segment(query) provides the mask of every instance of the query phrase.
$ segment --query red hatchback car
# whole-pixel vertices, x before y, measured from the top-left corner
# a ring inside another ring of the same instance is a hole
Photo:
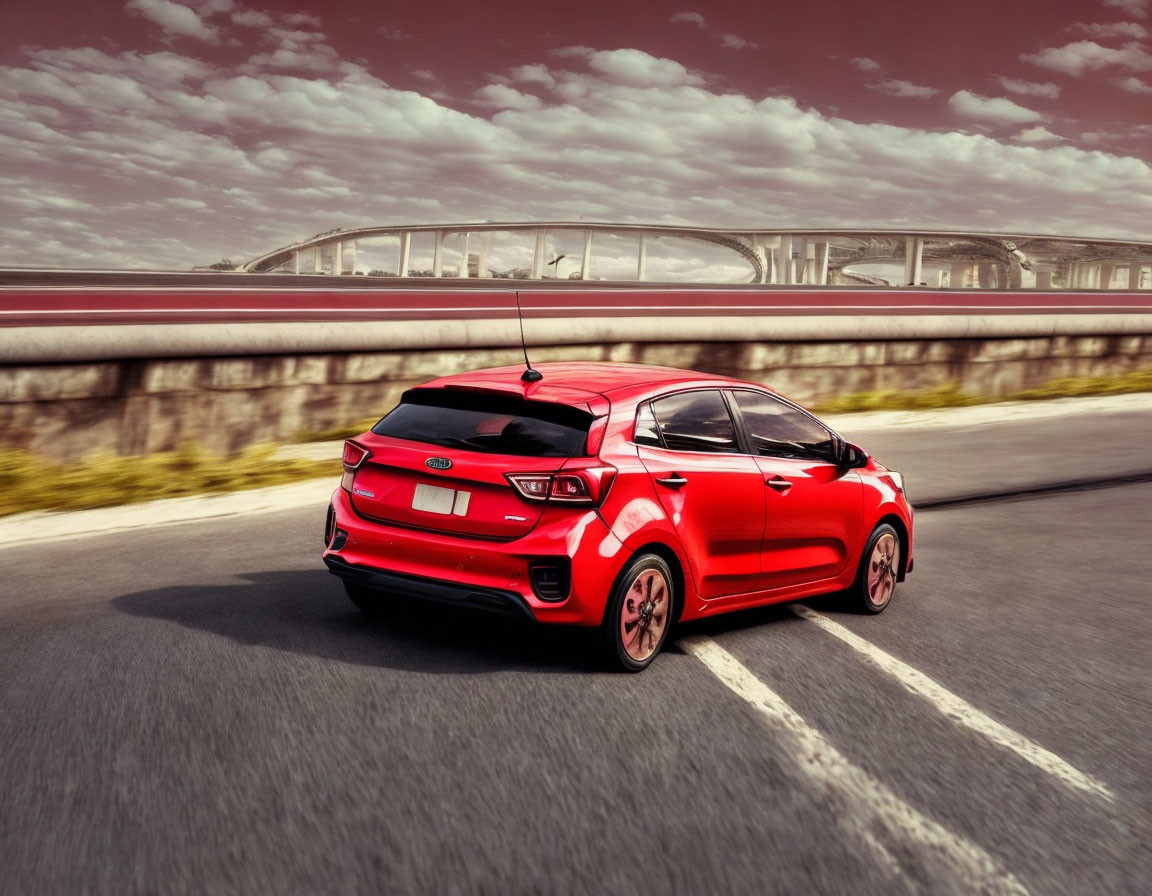
[[[848,589],[865,612],[880,613],[912,565],[913,513],[901,477],[844,440],[803,409],[761,385],[689,371],[624,364],[541,363],[542,380],[523,376],[524,367],[506,367],[444,377],[405,392],[400,404],[366,433],[345,443],[342,480],[328,512],[323,559],[361,610],[376,613],[397,595],[503,612],[540,622],[601,627],[609,654],[627,670],[639,671],[656,657],[673,622]]]

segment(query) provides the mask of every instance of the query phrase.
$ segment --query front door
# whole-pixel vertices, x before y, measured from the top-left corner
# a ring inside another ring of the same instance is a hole
[[[640,458],[648,472],[662,506],[679,536],[700,596],[707,599],[756,591],[759,582],[765,515],[765,485],[755,458],[740,453],[735,428],[723,396],[716,390],[700,390],[664,397],[641,409],[635,438]]]
[[[863,519],[863,487],[857,474],[832,462],[833,436],[819,421],[805,412],[766,393],[738,390],[731,393],[750,437],[764,485],[766,508],[760,589],[769,589],[812,583],[834,577],[859,560],[855,553],[860,542]]]

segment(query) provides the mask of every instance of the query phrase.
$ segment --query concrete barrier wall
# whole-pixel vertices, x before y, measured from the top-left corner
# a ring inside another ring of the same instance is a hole
[[[345,350],[317,349],[340,334],[312,325],[291,325],[299,342],[274,343],[266,327],[246,334],[231,326],[229,338],[209,343],[210,332],[162,333],[163,327],[36,328],[38,338],[54,340],[56,361],[44,362],[53,352],[38,353],[0,366],[0,446],[62,459],[97,452],[142,454],[196,441],[215,451],[235,451],[255,443],[284,440],[384,414],[407,387],[445,373],[521,362],[520,352],[504,326],[488,334],[483,321],[439,322],[432,331],[407,326],[374,333],[371,325],[342,325]],[[1152,317],[1093,315],[1060,319],[1001,316],[989,318],[863,318],[653,321],[618,318],[578,331],[571,321],[531,321],[528,328],[533,361],[582,359],[655,364],[698,369],[765,383],[804,403],[874,389],[912,390],[951,383],[978,395],[1002,395],[1058,377],[1115,373],[1152,366]],[[64,338],[68,329],[80,330],[87,341]],[[620,342],[622,333],[644,338]]]

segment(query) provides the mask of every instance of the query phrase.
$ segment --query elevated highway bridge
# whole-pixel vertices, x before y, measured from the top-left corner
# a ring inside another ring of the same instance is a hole
[[[136,453],[166,449],[194,438],[222,451],[346,424],[384,410],[406,386],[449,369],[515,362],[520,354],[519,307],[533,359],[637,361],[695,367],[767,382],[803,401],[878,389],[917,389],[951,383],[976,394],[1004,395],[1055,378],[1152,368],[1152,243],[1007,234],[853,231],[724,231],[671,227],[557,222],[386,227],[330,232],[259,256],[235,269],[174,272],[0,269],[0,445],[64,455],[97,450]]]
[[[515,317],[517,296],[526,318],[845,315],[1126,314],[1152,311],[1152,243],[969,233],[723,231],[677,227],[567,223],[478,224],[370,228],[330,232],[262,255],[231,271],[144,272],[0,270],[0,327],[61,325],[478,320]]]

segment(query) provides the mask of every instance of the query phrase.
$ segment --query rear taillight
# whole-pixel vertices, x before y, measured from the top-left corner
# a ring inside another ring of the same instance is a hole
[[[606,465],[565,471],[553,474],[506,474],[507,479],[521,496],[532,501],[551,501],[590,506],[599,506],[606,496],[617,472],[616,468]]]
[[[347,440],[344,445],[342,460],[344,471],[341,481],[341,487],[351,493],[355,471],[371,456],[371,452],[366,448],[351,440]]]
[[[342,460],[345,467],[353,470],[359,467],[370,455],[370,451],[357,443],[350,440],[346,440],[344,446]]]

